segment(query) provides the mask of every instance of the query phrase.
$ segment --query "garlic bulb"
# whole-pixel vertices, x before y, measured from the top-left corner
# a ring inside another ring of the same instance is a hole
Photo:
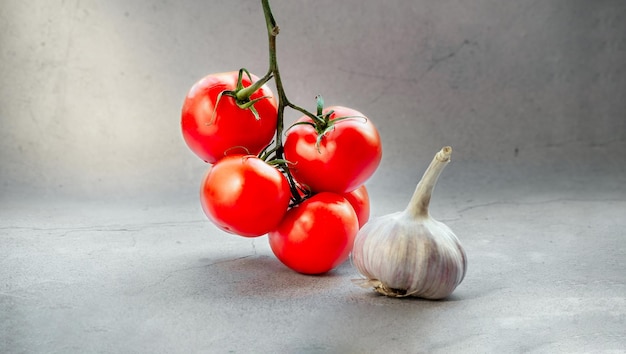
[[[428,209],[431,195],[440,174],[450,160],[452,149],[447,146],[437,153],[418,184],[406,210],[373,219],[364,225],[357,235],[352,253],[353,265],[368,279],[354,281],[365,287],[372,288],[381,294],[393,297],[413,296],[429,299],[441,299],[449,296],[465,277],[467,263],[466,254],[456,236],[448,226],[430,217]]]

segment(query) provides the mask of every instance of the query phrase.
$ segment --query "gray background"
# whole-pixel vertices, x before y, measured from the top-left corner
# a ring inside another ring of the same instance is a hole
[[[379,127],[385,155],[378,172],[368,181],[374,216],[402,209],[430,158],[444,145],[454,146],[453,162],[443,174],[432,204],[432,214],[455,229],[469,252],[470,273],[449,302],[401,301],[376,296],[352,285],[350,279],[358,276],[348,262],[324,277],[307,277],[290,272],[274,259],[264,237],[250,240],[223,234],[207,222],[199,207],[197,193],[201,177],[208,167],[187,149],[180,134],[180,108],[188,88],[204,74],[246,68],[261,76],[267,69],[267,42],[260,1],[4,1],[0,4],[0,266],[0,352],[380,352],[387,351],[558,352],[623,350],[626,345],[625,263],[626,167],[626,1],[493,1],[489,0],[399,1],[271,1],[281,32],[278,38],[278,60],[289,99],[313,111],[315,95],[322,94],[329,105],[345,105],[362,111]],[[299,116],[290,110],[288,123]]]

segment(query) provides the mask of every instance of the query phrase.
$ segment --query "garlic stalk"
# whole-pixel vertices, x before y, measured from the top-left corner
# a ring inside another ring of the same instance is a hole
[[[429,204],[434,187],[442,171],[450,160],[452,148],[447,146],[437,153],[418,184],[406,210],[372,219],[357,233],[352,254],[353,263],[359,272],[368,279],[354,281],[364,287],[371,288],[384,295],[395,297],[413,296],[429,299],[442,299],[451,294],[464,278],[467,265],[466,255],[457,237],[447,225],[432,218],[428,210]]]

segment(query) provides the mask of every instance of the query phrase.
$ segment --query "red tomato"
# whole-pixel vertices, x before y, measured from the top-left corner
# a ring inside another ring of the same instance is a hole
[[[353,116],[363,117],[343,120],[335,124],[333,129],[324,134],[317,145],[318,133],[312,125],[296,125],[288,130],[284,144],[284,150],[285,158],[292,163],[290,169],[295,179],[300,183],[307,186],[314,192],[321,192],[326,191],[341,194],[352,191],[360,186],[374,173],[382,158],[382,149],[380,137],[374,125],[358,111],[348,108],[335,106],[324,109],[323,113],[335,110],[330,117],[331,121],[342,117]],[[311,118],[304,116],[297,122],[312,122]]]
[[[226,156],[212,166],[205,176],[201,186],[201,205],[206,215],[221,229],[225,231],[247,237],[254,237],[264,235],[278,226],[287,211],[291,197],[288,181],[282,173],[262,160],[252,155]]]
[[[235,98],[223,94],[218,103],[218,97],[221,92],[228,90],[236,90],[239,72],[228,72],[208,75],[193,85],[185,99],[182,110],[181,126],[184,139],[189,148],[202,159],[211,164],[229,154],[246,154],[257,155],[270,143],[275,134],[277,119],[277,102],[268,86],[264,85],[251,96],[250,100],[265,96],[271,96],[255,103],[254,107],[257,111],[260,119],[256,118],[251,110],[238,108]],[[247,75],[243,75],[242,83],[244,87],[250,86],[251,82]],[[255,76],[251,75],[255,82],[259,79]]]
[[[357,216],[360,228],[369,220],[370,214],[370,204],[368,192],[364,184],[354,191],[347,193],[343,195],[346,200],[351,204],[355,211]]]
[[[272,251],[283,264],[295,271],[306,274],[321,274],[329,271],[346,260],[351,252],[358,229],[358,222],[356,214],[349,202],[340,195],[327,192],[323,192],[315,195],[289,210],[276,230],[269,233],[269,241]]]

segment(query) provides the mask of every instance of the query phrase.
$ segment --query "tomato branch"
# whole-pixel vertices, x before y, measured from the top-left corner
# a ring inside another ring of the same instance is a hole
[[[280,29],[274,18],[269,4],[269,0],[262,0],[262,5],[266,22],[269,46],[269,69],[267,73],[260,81],[267,81],[273,77],[274,78],[278,97],[277,122],[275,147],[268,152],[265,156],[274,153],[274,160],[284,161],[284,151],[282,139],[284,127],[284,116],[285,108],[288,107],[300,112],[305,115],[315,119],[315,115],[289,101],[286,95],[278,66],[276,51],[276,38],[280,31]],[[283,162],[284,170],[289,182],[291,190],[295,203],[302,202],[301,194],[290,172],[286,162]]]

